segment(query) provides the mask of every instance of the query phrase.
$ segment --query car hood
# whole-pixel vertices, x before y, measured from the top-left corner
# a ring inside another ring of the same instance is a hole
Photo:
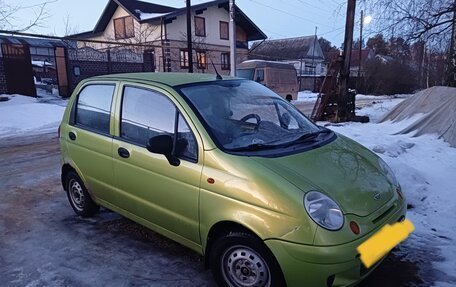
[[[394,190],[378,164],[378,157],[373,153],[357,143],[339,134],[337,139],[326,145],[312,150],[296,154],[274,158],[268,158],[254,157],[253,159],[262,165],[278,174],[305,192],[310,191],[309,187],[325,193],[338,203],[344,214],[354,214],[360,216],[367,216],[388,202],[394,194]]]

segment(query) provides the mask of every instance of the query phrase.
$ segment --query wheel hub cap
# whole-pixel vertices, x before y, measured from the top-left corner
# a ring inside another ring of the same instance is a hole
[[[230,283],[231,286],[240,287],[263,287],[270,286],[270,278],[269,269],[263,258],[253,250],[247,247],[241,246],[236,246],[227,250],[224,255],[222,260],[223,268],[223,275],[226,281]]]
[[[77,181],[73,180],[72,180],[69,185],[69,189],[70,197],[74,205],[78,210],[82,210],[84,206],[84,195],[82,187]]]

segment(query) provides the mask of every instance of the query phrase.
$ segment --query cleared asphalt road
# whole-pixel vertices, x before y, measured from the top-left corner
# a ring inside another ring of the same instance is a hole
[[[76,216],[70,208],[60,182],[60,163],[58,143],[55,133],[31,137],[20,137],[0,140],[0,281],[0,286],[215,286],[210,271],[204,270],[201,256],[112,212],[102,209],[98,215],[90,219],[83,219]],[[442,279],[445,275],[433,270],[429,261],[439,260],[437,251],[430,249],[431,242],[412,236],[405,244],[388,256],[384,263],[361,286],[431,286],[436,277]]]

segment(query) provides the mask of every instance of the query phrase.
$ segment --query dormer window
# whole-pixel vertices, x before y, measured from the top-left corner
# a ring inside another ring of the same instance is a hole
[[[125,16],[127,17],[123,17],[114,19],[115,40],[121,39],[124,39],[131,38],[135,36],[134,28],[134,24],[133,17],[131,16]]]

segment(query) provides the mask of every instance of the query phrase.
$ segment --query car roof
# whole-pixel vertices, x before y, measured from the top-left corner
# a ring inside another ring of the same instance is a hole
[[[215,74],[189,73],[173,73],[169,72],[165,73],[161,72],[150,72],[148,73],[135,73],[113,74],[93,77],[89,79],[95,80],[99,80],[106,79],[110,80],[143,81],[148,81],[152,82],[161,83],[172,87],[182,85],[203,82],[217,81]],[[228,76],[222,76],[224,80],[228,80],[239,79],[241,78],[237,78]]]

